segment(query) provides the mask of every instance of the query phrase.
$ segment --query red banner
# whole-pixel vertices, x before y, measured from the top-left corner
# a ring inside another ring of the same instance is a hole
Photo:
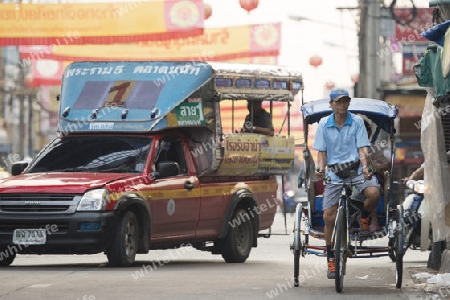
[[[433,8],[417,8],[417,14],[414,20],[408,25],[404,25],[396,24],[395,28],[396,32],[396,40],[404,43],[419,42],[425,42],[429,41],[419,34],[433,27],[432,20]],[[411,18],[411,9],[403,8],[396,8],[394,11],[397,18],[405,21]]]

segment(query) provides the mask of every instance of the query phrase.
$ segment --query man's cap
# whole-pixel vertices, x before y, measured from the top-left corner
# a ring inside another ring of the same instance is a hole
[[[330,101],[336,101],[340,99],[345,98],[351,99],[347,90],[346,89],[338,88],[337,89],[333,89],[330,93]]]

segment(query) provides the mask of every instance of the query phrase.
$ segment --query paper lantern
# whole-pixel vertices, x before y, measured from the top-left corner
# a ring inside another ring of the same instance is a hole
[[[205,3],[204,6],[204,20],[206,20],[210,18],[212,14],[212,7],[208,4]]]
[[[240,6],[244,9],[249,12],[257,8],[259,4],[259,1],[257,0],[240,0]]]
[[[32,79],[34,79],[31,73],[28,73],[24,78],[24,82],[26,86],[32,88],[32,87],[36,87],[36,84],[32,81],[35,81]]]
[[[322,59],[320,56],[316,55],[315,55],[310,58],[310,65],[316,68],[321,65],[323,60]]]
[[[359,74],[354,74],[352,75],[351,76],[351,80],[353,83],[357,83],[359,80]]]
[[[332,81],[327,81],[325,84],[325,86],[327,90],[331,90],[335,88],[335,83]]]

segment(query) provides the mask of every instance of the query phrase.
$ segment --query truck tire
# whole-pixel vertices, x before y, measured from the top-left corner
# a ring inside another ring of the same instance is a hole
[[[245,262],[249,255],[253,244],[253,224],[248,214],[244,209],[239,208],[234,211],[229,227],[228,232],[225,238],[219,240],[219,247],[222,256],[227,263],[241,263]]]
[[[109,260],[110,265],[115,266],[123,267],[130,266],[135,262],[135,257],[137,252],[138,244],[139,230],[137,218],[133,212],[127,211],[122,217],[119,222],[117,226],[116,231],[113,237],[112,243],[110,247],[107,252],[108,262]]]
[[[10,265],[14,260],[16,256],[16,253],[11,253],[7,250],[6,246],[3,250],[3,247],[2,250],[0,254],[0,267],[6,267]],[[5,255],[1,255],[5,253],[7,254]]]

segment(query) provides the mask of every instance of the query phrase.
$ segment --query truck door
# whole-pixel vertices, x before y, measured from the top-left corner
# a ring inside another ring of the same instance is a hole
[[[177,162],[180,170],[178,175],[165,178],[157,179],[151,188],[151,195],[150,204],[152,215],[152,229],[151,233],[152,239],[175,239],[180,238],[193,237],[198,218],[200,202],[200,193],[198,177],[189,175],[185,155],[185,151],[189,151],[181,138],[170,136],[159,141],[154,158],[154,168],[158,172],[158,166],[160,162],[169,161]]]

